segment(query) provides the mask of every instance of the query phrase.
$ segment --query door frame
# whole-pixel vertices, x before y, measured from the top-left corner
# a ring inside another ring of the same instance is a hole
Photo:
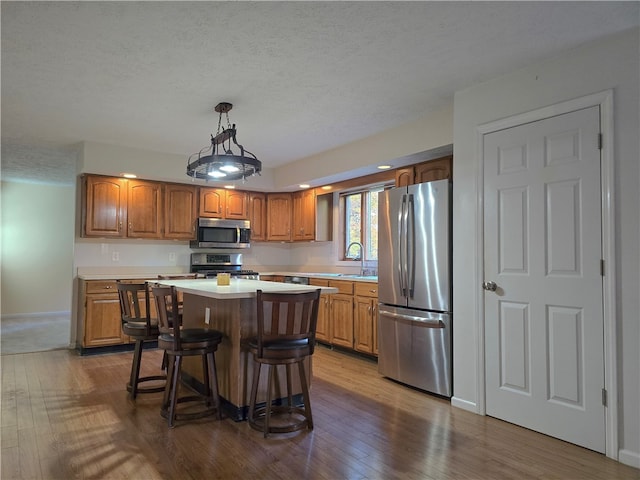
[[[605,436],[606,456],[618,460],[618,422],[617,355],[617,330],[615,296],[616,279],[614,158],[613,89],[603,91],[479,125],[476,128],[476,189],[477,193],[476,230],[476,256],[475,275],[477,288],[481,289],[484,276],[484,135],[505,129],[594,106],[600,106],[600,121],[602,137],[601,162],[601,195],[602,251],[605,267],[603,281],[604,388],[607,392],[607,404],[605,408]],[[476,406],[478,414],[486,415],[485,337],[484,294],[476,296],[477,341],[477,359]]]

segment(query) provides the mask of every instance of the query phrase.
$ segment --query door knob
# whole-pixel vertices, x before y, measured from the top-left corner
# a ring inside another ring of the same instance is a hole
[[[495,292],[497,288],[497,284],[495,282],[491,281],[487,282],[483,282],[482,286],[484,290]]]

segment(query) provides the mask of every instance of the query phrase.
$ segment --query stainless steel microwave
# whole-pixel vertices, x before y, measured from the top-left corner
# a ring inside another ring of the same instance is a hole
[[[191,248],[248,248],[250,245],[250,222],[247,220],[234,220],[210,218],[198,218],[196,240],[192,240],[190,243]]]

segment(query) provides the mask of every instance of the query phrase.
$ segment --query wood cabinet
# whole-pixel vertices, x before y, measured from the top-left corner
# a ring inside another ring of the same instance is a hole
[[[197,208],[197,187],[183,184],[166,184],[164,196],[164,238],[170,239],[185,240],[195,239],[196,225],[197,217],[198,213]]]
[[[196,187],[188,185],[176,184],[93,175],[83,176],[81,208],[82,216],[81,235],[87,237],[167,239],[178,239],[189,240],[195,238],[195,223],[197,216],[197,206]]]
[[[115,346],[134,342],[130,337],[122,333],[121,312],[116,279],[109,280],[94,280],[80,281],[79,293],[78,324],[78,340],[83,348]],[[142,316],[146,315],[144,293],[140,293],[139,296]],[[157,317],[156,309],[152,300],[150,304],[152,318]],[[143,283],[144,279],[123,280],[126,283]]]
[[[238,219],[245,220],[249,218],[249,197],[247,192],[226,189],[208,188],[200,188],[199,217]]]
[[[291,241],[292,204],[292,195],[288,193],[275,193],[271,194],[267,194],[267,241]]]
[[[127,238],[162,238],[162,219],[163,215],[162,196],[162,184],[156,182],[129,180],[127,189],[128,193],[127,202]]]
[[[432,160],[404,168],[400,168],[396,170],[396,187],[433,181],[452,178],[452,156],[447,156],[438,159]]]
[[[266,197],[265,193],[251,192],[249,194],[249,216],[251,232],[251,241],[267,241],[267,216]]]
[[[126,237],[127,205],[127,180],[118,178],[98,176],[86,176],[83,180],[82,189],[83,193],[82,212],[82,236],[111,237]]]
[[[79,320],[79,326],[81,330],[79,338],[82,342],[82,347],[93,347],[115,345],[126,343],[129,339],[122,334],[120,308],[116,280],[108,281],[84,281],[84,294],[80,296],[83,306],[80,310],[84,314]]]
[[[316,212],[316,197],[314,189],[302,190],[304,191],[295,192],[292,196],[292,241],[311,241],[315,240]]]
[[[327,294],[321,294],[316,331],[316,340],[326,343],[331,343],[330,313],[330,299],[331,295]],[[309,284],[315,286],[327,287],[329,284],[329,280],[314,278],[309,278]]]
[[[329,286],[337,288],[339,292],[330,295],[329,308],[330,312],[329,316],[330,320],[330,343],[336,345],[351,349],[353,349],[353,333],[354,311],[353,282],[336,280],[329,280]]]
[[[366,282],[355,282],[355,307],[354,330],[354,349],[361,352],[376,355],[378,354],[377,326],[378,308],[378,293],[377,284]]]

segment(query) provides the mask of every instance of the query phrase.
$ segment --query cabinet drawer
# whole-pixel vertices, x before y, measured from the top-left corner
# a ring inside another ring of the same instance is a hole
[[[359,296],[378,297],[378,283],[362,282],[354,282],[355,292],[355,296]]]
[[[338,293],[349,295],[353,295],[353,284],[354,282],[338,280],[329,280],[329,287],[334,287],[338,289]]]
[[[311,278],[309,278],[309,285],[318,286],[323,286],[325,287],[329,286],[329,281],[325,279]]]
[[[86,281],[86,294],[109,293],[117,293],[117,286],[116,281],[112,280],[98,281]]]

